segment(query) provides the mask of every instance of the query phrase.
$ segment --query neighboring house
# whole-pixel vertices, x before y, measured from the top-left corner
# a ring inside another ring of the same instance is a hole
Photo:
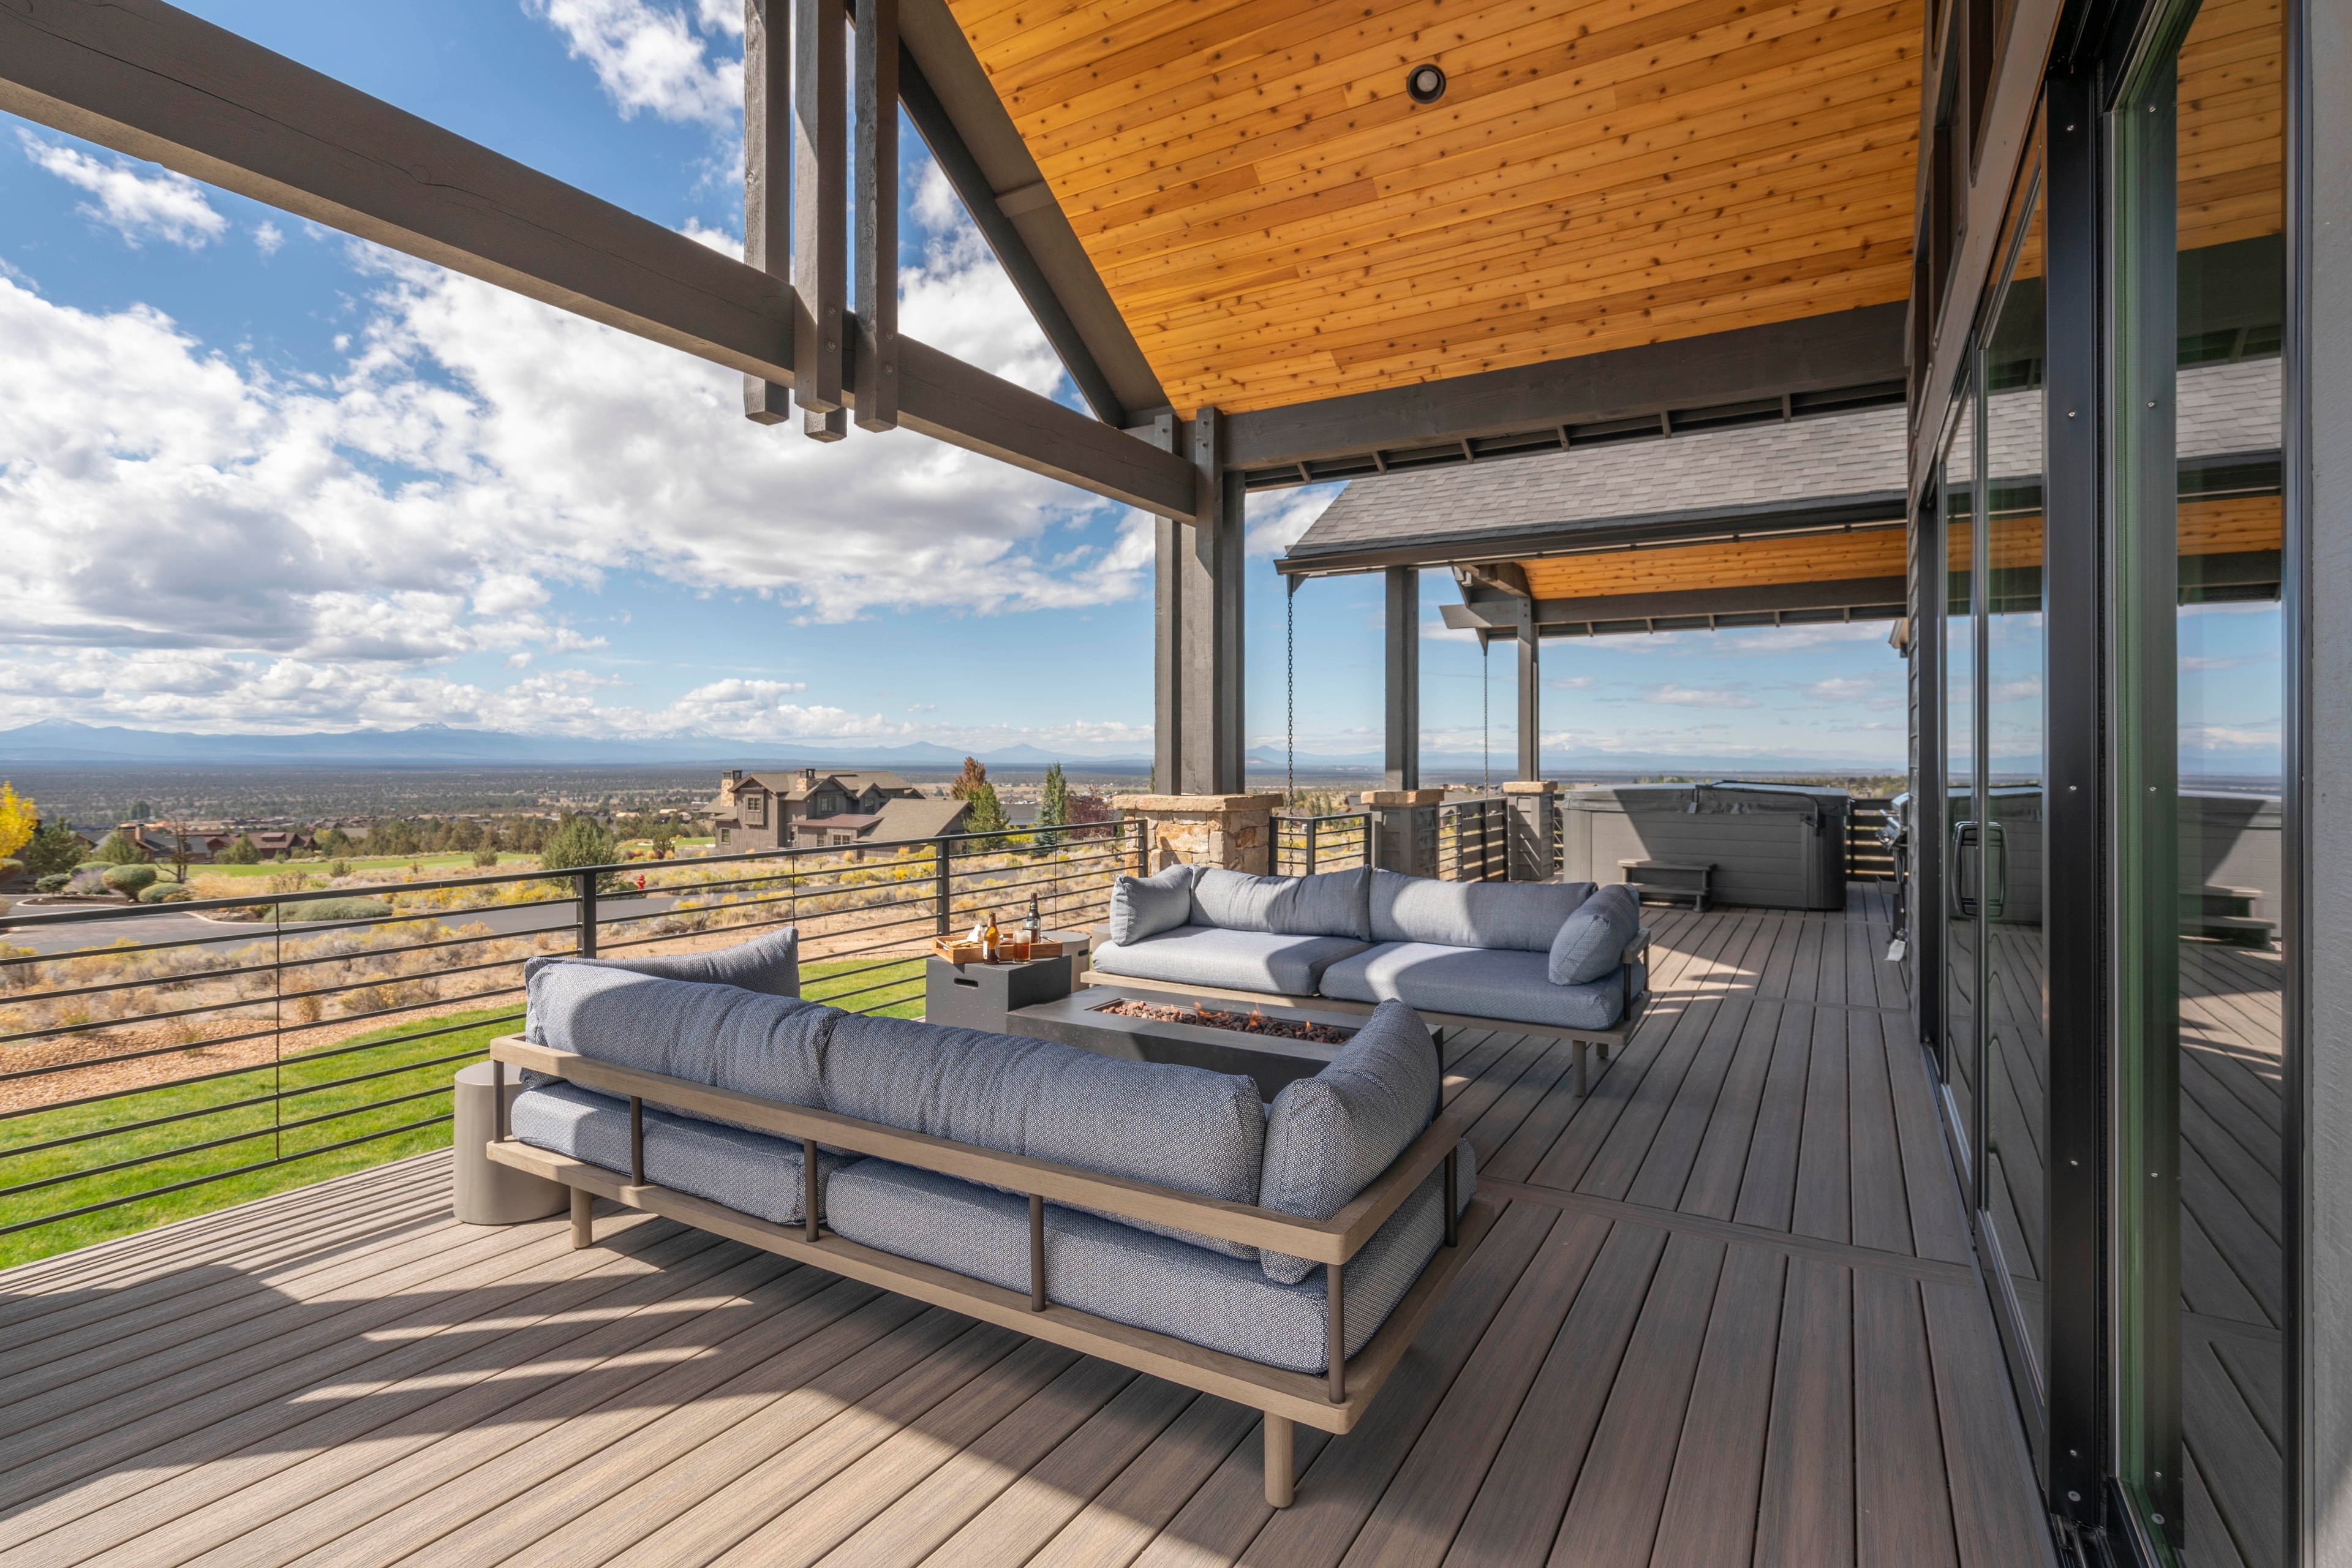
[[[179,835],[184,835],[186,858],[194,864],[216,860],[236,844],[240,837],[249,837],[263,858],[283,858],[316,848],[314,837],[304,831],[251,829],[219,824],[186,824],[176,830],[171,823],[120,823],[115,829],[136,842],[152,859],[170,862],[175,856]]]
[[[812,767],[789,773],[751,774],[734,769],[722,775],[719,795],[709,806],[719,851],[856,846],[912,841],[960,831],[967,808],[962,801],[932,797],[887,772],[823,773]]]

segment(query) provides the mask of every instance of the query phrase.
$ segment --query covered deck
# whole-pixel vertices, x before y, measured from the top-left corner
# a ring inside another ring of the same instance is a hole
[[[0,1407],[0,1564],[474,1563],[1118,1564],[1934,1564],[1996,1568],[2053,1561],[1957,1184],[1893,964],[1884,891],[1857,883],[1843,913],[1654,911],[1659,1002],[1581,1102],[1568,1092],[1568,1048],[1503,1033],[1449,1038],[1448,1103],[1472,1130],[1484,1189],[1507,1205],[1364,1424],[1341,1439],[1299,1430],[1297,1504],[1278,1515],[1264,1504],[1255,1412],[644,1215],[602,1216],[596,1247],[572,1251],[562,1217],[507,1230],[465,1227],[449,1218],[447,1155],[427,1155],[0,1274],[0,1328],[12,1364]]]

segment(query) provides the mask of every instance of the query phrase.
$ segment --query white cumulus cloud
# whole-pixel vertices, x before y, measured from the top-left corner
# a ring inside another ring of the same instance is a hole
[[[194,251],[227,232],[228,219],[211,206],[205,188],[194,181],[159,166],[140,164],[111,155],[96,155],[48,141],[21,128],[16,133],[26,155],[37,166],[89,194],[93,200],[78,205],[78,211],[112,228],[135,248],[149,239],[157,239]]]
[[[742,29],[740,10],[716,0],[698,0],[691,12],[642,0],[526,0],[526,9],[561,32],[572,57],[587,61],[625,119],[646,110],[666,120],[725,127],[741,111],[742,66],[740,54],[713,56],[711,37],[739,38]]]

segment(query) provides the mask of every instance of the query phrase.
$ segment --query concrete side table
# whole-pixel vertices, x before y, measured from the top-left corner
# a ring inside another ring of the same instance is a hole
[[[934,956],[926,960],[925,1020],[934,1024],[1005,1033],[1010,1012],[1069,995],[1087,942],[1082,934],[1051,933],[1079,951],[1051,958],[989,963],[951,964]]]
[[[510,1225],[548,1216],[567,1209],[570,1191],[562,1184],[489,1162],[484,1150],[495,1132],[492,1065],[486,1061],[461,1068],[455,1079],[453,1132],[455,1150],[455,1215],[462,1224]],[[505,1070],[505,1098],[509,1108],[522,1087],[519,1069],[509,1066]]]

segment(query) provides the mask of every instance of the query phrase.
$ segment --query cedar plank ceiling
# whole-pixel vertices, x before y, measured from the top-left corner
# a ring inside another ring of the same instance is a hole
[[[1922,16],[1919,0],[950,0],[955,16],[1175,406],[1249,410],[1899,300],[1908,295]],[[1410,67],[1438,63],[1450,79],[1440,102],[1416,106],[1403,89]]]

